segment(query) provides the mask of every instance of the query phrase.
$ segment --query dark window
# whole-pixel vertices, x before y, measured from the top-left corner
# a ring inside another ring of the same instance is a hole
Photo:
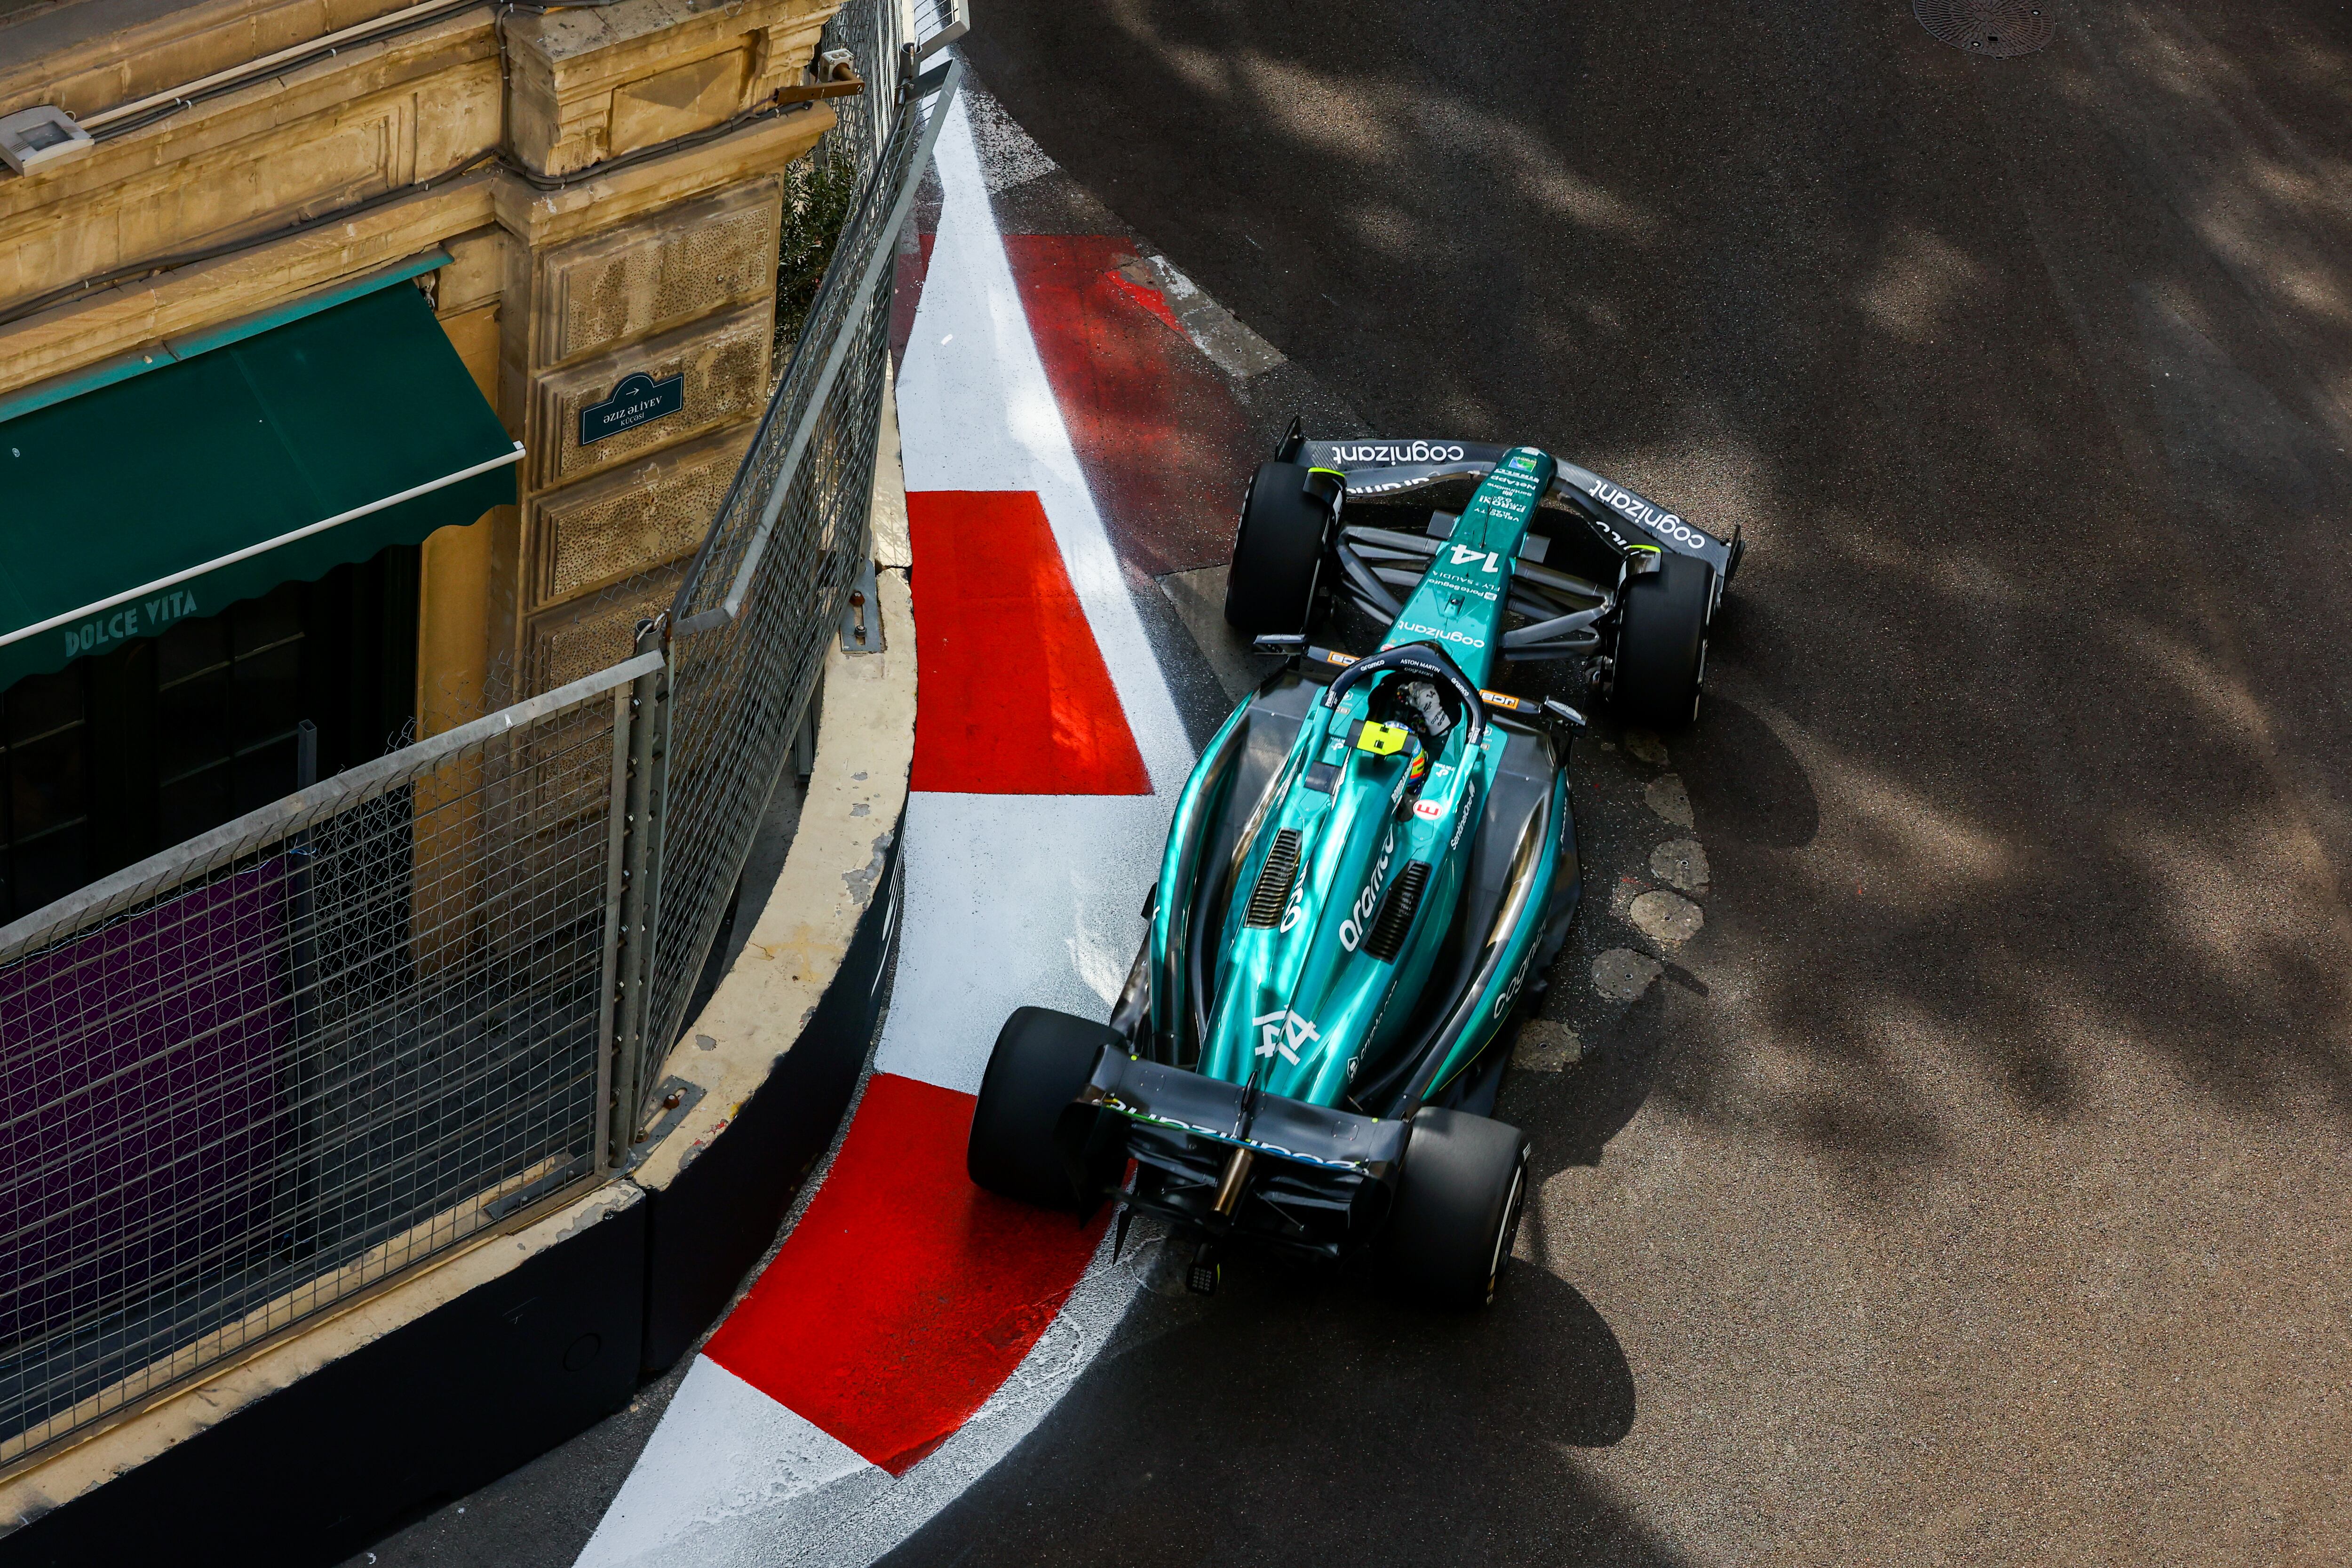
[[[0,760],[7,786],[0,802],[0,921],[14,920],[122,867],[283,795],[296,787],[296,726],[306,718],[318,726],[322,776],[379,755],[400,741],[413,717],[418,550],[396,546],[362,565],[339,567],[316,583],[290,583],[211,617],[182,622],[162,634],[19,682],[0,697]]]
[[[34,909],[71,890],[85,880],[89,806],[85,774],[88,733],[84,682],[72,668],[20,681],[5,694],[6,787],[5,826],[9,849],[5,879],[11,909]]]
[[[163,844],[177,842],[288,793],[295,778],[295,727],[304,716],[304,609],[314,585],[289,583],[260,598],[238,604],[218,617],[173,627],[156,641],[156,703],[159,835]]]

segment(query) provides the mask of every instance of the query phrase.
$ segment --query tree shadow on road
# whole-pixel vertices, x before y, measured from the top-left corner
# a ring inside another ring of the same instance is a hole
[[[2075,1115],[2095,1064],[2120,1040],[2233,1113],[2352,1116],[2352,813],[2335,781],[2352,775],[2352,731],[2329,693],[2352,685],[2333,625],[2352,595],[2352,564],[2331,544],[2352,510],[2344,385],[2352,384],[2352,205],[2335,181],[2352,52],[2291,21],[2158,6],[2070,21],[2051,51],[1991,70],[1925,36],[1903,7],[1727,13],[1659,41],[1655,10],[1619,0],[1545,16],[1516,49],[1493,47],[1497,20],[1434,24],[1406,8],[1138,0],[1113,7],[983,6],[967,48],[1038,142],[1259,331],[1386,429],[1540,440],[1752,544],[1714,652],[1720,692],[1682,767],[1726,903],[1756,899],[1744,1037],[1856,1076],[1853,1106],[1817,1079],[1799,1103],[1738,1108],[1852,1168],[1838,1140],[1909,1121],[1884,1115],[1891,1037],[1924,1016],[1937,1048],[2030,1119]]]
[[[2310,1547],[2251,1516],[2331,1520],[2339,1437],[2317,1412],[2342,1321],[2342,1140],[2352,1112],[2352,663],[2341,627],[2352,594],[2352,47],[2326,0],[2250,7],[2189,0],[2065,8],[2052,48],[2014,61],[1976,60],[1929,37],[1899,4],[1663,10],[1630,0],[1529,8],[1225,0],[982,3],[967,48],[1042,146],[1255,329],[1388,434],[1532,441],[1750,543],[1709,661],[1711,711],[1671,749],[1714,874],[1702,931],[1674,956],[1709,989],[1658,988],[1572,1074],[1506,1090],[1552,1173],[1580,1163],[1629,1223],[1588,1237],[1595,1297],[1720,1358],[1642,1367],[1658,1442],[1630,1504],[1731,1560],[1889,1561],[1922,1548],[1896,1521],[1929,1519],[1976,1560],[2277,1560]],[[1214,1329],[1227,1359],[1188,1358],[1195,1457],[1272,1412],[1250,1379],[1304,1401],[1317,1447],[1339,1447],[1315,1400],[1363,1417],[1341,1374],[1366,1358],[1302,1353],[1311,1379]],[[2200,1354],[2200,1324],[2227,1325],[2228,1354]],[[1503,1450],[1530,1476],[1549,1472],[1518,1436]],[[1422,1485],[1406,1456],[1372,1485]]]

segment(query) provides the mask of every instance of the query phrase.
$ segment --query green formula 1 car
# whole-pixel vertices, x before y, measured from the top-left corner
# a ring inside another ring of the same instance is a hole
[[[1224,721],[1182,789],[1147,914],[1150,930],[1108,1024],[1024,1006],[1003,1026],[980,1091],[968,1151],[969,1174],[982,1187],[1034,1204],[1086,1213],[1107,1200],[1161,1218],[1195,1248],[1189,1283],[1213,1290],[1223,1251],[1240,1245],[1332,1263],[1370,1250],[1407,1286],[1441,1302],[1486,1302],[1509,1255],[1526,1183],[1527,1138],[1492,1117],[1515,1011],[1561,947],[1580,897],[1579,859],[1566,778],[1566,740],[1584,721],[1573,708],[1487,690],[1499,658],[1573,660],[1590,691],[1652,727],[1689,721],[1703,677],[1706,630],[1740,551],[1635,494],[1538,450],[1443,442],[1308,442],[1295,429],[1245,497],[1229,582],[1226,618],[1286,663]],[[1360,658],[1308,645],[1307,633],[1338,595],[1388,625],[1377,649]]]

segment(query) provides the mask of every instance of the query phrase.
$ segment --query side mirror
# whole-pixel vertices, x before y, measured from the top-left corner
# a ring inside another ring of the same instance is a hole
[[[1303,634],[1266,634],[1254,637],[1252,645],[1252,653],[1258,656],[1287,658],[1298,656],[1306,650],[1307,639]]]
[[[1588,728],[1588,721],[1580,711],[1555,699],[1546,698],[1541,705],[1544,712],[1580,731]]]

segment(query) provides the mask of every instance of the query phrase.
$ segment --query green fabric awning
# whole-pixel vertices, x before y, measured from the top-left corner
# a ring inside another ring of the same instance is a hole
[[[160,630],[188,616],[209,616],[289,580],[309,580],[517,500],[512,466],[520,457],[416,289],[399,284],[0,423],[0,687]]]

